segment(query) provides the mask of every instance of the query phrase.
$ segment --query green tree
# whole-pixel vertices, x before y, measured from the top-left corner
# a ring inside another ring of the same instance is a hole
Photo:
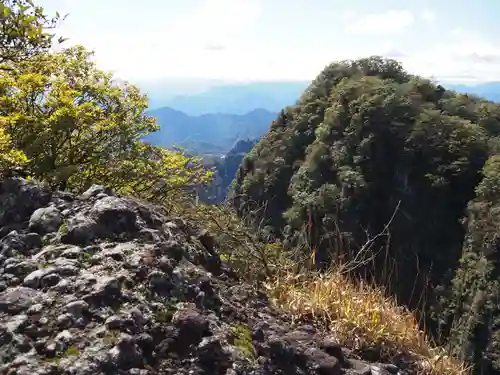
[[[488,128],[494,128],[493,114],[500,108],[492,104],[478,116],[477,110],[482,104],[476,99],[446,91],[428,80],[407,74],[396,61],[372,58],[330,64],[311,84],[297,104],[279,115],[275,124],[246,157],[238,173],[234,190],[233,203],[242,216],[251,218],[256,225],[270,225],[295,255],[300,247],[309,253],[300,255],[303,260],[315,251],[316,261],[327,268],[331,262],[358,259],[371,259],[360,264],[357,270],[384,284],[403,301],[416,308],[426,285],[440,284],[444,273],[458,263],[464,232],[460,220],[480,178],[480,171],[488,155]],[[379,237],[372,247],[375,252],[357,253],[370,238],[382,232],[397,208],[397,214],[391,225],[391,236]],[[416,274],[416,278],[388,277],[392,275]]]
[[[475,374],[496,374],[500,372],[500,308],[498,302],[500,298],[500,239],[500,155],[493,155],[487,161],[483,169],[483,178],[476,188],[477,197],[468,204],[467,231],[464,241],[462,254],[459,265],[450,284],[439,290],[440,303],[435,312],[440,324],[440,329],[448,339],[447,343],[457,357],[472,364]]]
[[[128,193],[136,193],[149,198],[159,198],[167,192],[186,190],[185,185],[207,182],[212,174],[203,169],[196,158],[187,158],[182,152],[161,150],[140,141],[143,137],[158,128],[154,119],[144,113],[147,106],[147,99],[135,86],[125,83],[120,85],[115,82],[111,74],[99,70],[91,60],[91,53],[79,45],[56,53],[38,54],[17,64],[15,71],[8,71],[0,74],[0,110],[13,143],[16,148],[25,152],[29,160],[27,168],[33,177],[46,181],[53,186],[80,191],[95,183],[100,183]]]
[[[60,18],[58,13],[54,17],[50,17],[45,13],[43,8],[34,4],[33,0],[2,0],[0,3],[0,69],[13,68],[5,65],[25,59],[37,53],[47,50],[52,44],[54,36],[49,31],[54,28]]]
[[[54,35],[47,32],[55,26],[59,18],[58,14],[50,19],[44,12],[43,8],[35,5],[31,0],[5,0],[0,3],[0,71],[11,70],[15,67],[15,63],[34,55],[39,52],[47,50],[51,46]],[[4,117],[5,113],[0,107],[0,175],[3,175],[13,169],[24,166],[28,161],[24,153],[14,148],[11,137],[7,130],[8,118]],[[4,85],[0,89],[0,96],[7,95]]]
[[[28,161],[25,154],[22,152],[13,148],[10,135],[7,132],[5,126],[5,121],[0,118],[0,177],[4,176],[8,172],[17,168],[23,167]]]

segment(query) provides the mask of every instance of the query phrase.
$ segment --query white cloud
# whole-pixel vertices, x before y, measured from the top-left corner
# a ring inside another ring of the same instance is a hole
[[[356,18],[356,12],[355,12],[352,10],[347,10],[349,11],[345,11],[342,15],[342,18],[346,21],[350,21]]]
[[[203,5],[190,14],[185,18],[181,19],[177,24],[172,27],[184,40],[186,36],[190,42],[203,45],[210,44],[217,44],[226,45],[227,41],[234,40],[243,31],[253,25],[260,15],[262,10],[262,5],[259,0],[204,0]]]
[[[449,81],[477,81],[500,80],[500,48],[486,37],[472,31],[460,29],[455,29],[450,32],[435,44],[431,45],[425,46],[419,51],[408,56],[402,60],[407,69],[426,76],[433,76],[439,79],[445,79]]]
[[[353,21],[348,21],[346,27],[346,31],[353,34],[366,34],[370,35],[379,34],[395,34],[400,32],[412,25],[414,21],[414,16],[409,10],[389,10],[384,12],[360,15]]]
[[[205,50],[210,51],[217,52],[226,50],[226,48],[223,44],[215,43],[207,43],[204,47]]]
[[[71,32],[71,20],[66,23],[65,34],[71,37],[69,44],[80,43],[95,50],[95,59],[99,67],[131,80],[155,78],[159,76],[183,76],[218,77],[238,75],[236,68],[246,64],[243,58],[250,58],[244,49],[251,40],[248,36],[262,12],[262,0],[201,0],[199,7],[187,7],[183,10],[176,10],[176,17],[172,17],[166,22],[162,22],[160,12],[151,16],[155,18],[137,16],[137,24],[133,27],[128,28],[116,18],[111,32],[102,32],[104,25],[100,24],[94,29],[84,29],[81,25],[77,32]]]
[[[117,76],[133,81],[155,79],[159,77],[197,77],[245,80],[276,79],[312,79],[328,64],[337,60],[379,55],[397,59],[411,72],[427,76],[459,80],[489,80],[500,79],[500,45],[487,35],[479,35],[477,28],[473,31],[458,28],[453,30],[436,33],[430,25],[438,20],[432,9],[422,8],[413,13],[408,10],[387,10],[369,14],[352,7],[345,8],[336,16],[341,22],[317,22],[317,18],[305,16],[300,9],[293,13],[272,13],[274,17],[266,17],[268,24],[261,15],[276,10],[274,1],[258,0],[201,0],[185,2],[185,6],[169,10],[165,0],[150,0],[155,11],[141,8],[134,12],[119,4],[132,0],[107,0],[105,9],[96,15],[94,9],[104,0],[88,0],[84,2],[69,0],[43,0],[63,13],[71,13],[60,33],[71,38],[71,43],[80,43],[96,51],[96,60],[100,68],[114,72]],[[264,29],[275,30],[277,23],[281,26],[276,32],[258,33]],[[301,29],[295,27],[301,18],[303,22]],[[325,11],[318,9],[310,13]]]
[[[429,10],[424,10],[420,15],[421,18],[425,21],[430,22],[434,22],[437,20],[437,16],[433,11]]]

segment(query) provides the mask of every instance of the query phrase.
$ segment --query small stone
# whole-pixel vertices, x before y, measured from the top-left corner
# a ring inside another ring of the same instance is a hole
[[[40,208],[35,210],[31,216],[29,223],[29,228],[34,231],[40,234],[44,234],[58,231],[58,230],[62,223],[62,217],[60,212],[57,208],[49,206],[50,207]]]
[[[53,273],[43,277],[41,281],[41,286],[44,288],[48,288],[57,285],[61,279],[61,277],[57,274]]]
[[[97,280],[99,281],[94,285],[93,290],[93,294],[98,296],[107,297],[117,296],[121,295],[121,284],[117,277],[104,277]]]
[[[144,228],[139,231],[138,235],[139,239],[140,237],[143,241],[151,243],[156,243],[160,241],[161,240],[160,231],[148,228]]]
[[[82,253],[83,251],[81,247],[76,246],[67,249],[62,252],[61,257],[62,257],[70,259],[78,259]]]
[[[320,350],[315,348],[308,348],[306,351],[306,356],[308,357],[308,361],[313,368],[317,369],[318,374],[323,375],[341,375],[341,367],[338,359],[332,356],[331,356]]]
[[[56,354],[57,350],[57,344],[54,342],[48,342],[45,346],[45,352],[48,357],[52,357]]]
[[[87,312],[89,307],[88,303],[82,300],[78,300],[68,303],[65,307],[65,308],[70,315],[77,319],[81,318],[85,312]]]
[[[166,256],[162,256],[159,261],[159,267],[164,273],[169,274],[172,272],[175,267],[174,260]]]
[[[137,335],[134,339],[136,343],[141,349],[143,352],[148,354],[153,352],[154,348],[154,341],[152,336],[147,333],[144,333]]]
[[[68,313],[57,316],[57,320],[58,326],[62,329],[64,329],[71,328],[73,324],[73,319],[71,314]]]
[[[111,330],[118,329],[122,326],[122,323],[123,321],[121,317],[116,315],[114,315],[109,317],[108,317],[105,322],[106,327]]]
[[[371,365],[370,368],[371,375],[391,375],[391,373],[385,369],[379,366],[373,365]]]
[[[28,316],[29,315],[38,314],[42,313],[44,308],[43,304],[39,303],[31,305],[27,311]]]
[[[338,359],[341,363],[345,363],[344,357],[341,346],[335,342],[329,339],[325,339],[320,343],[320,347],[323,351],[332,356]]]
[[[60,279],[58,283],[50,288],[50,289],[61,293],[65,293],[71,291],[71,286],[69,280],[65,279]]]
[[[120,369],[124,370],[136,367],[142,367],[143,362],[141,353],[137,349],[136,345],[135,345],[131,336],[123,333],[121,333],[117,343],[108,353],[108,357],[114,366]]]
[[[81,195],[80,198],[85,200],[96,196],[100,194],[103,194],[104,196],[112,194],[110,190],[101,185],[93,185]]]
[[[145,321],[146,320],[142,311],[137,308],[138,307],[132,307],[128,312],[130,316],[138,325],[142,325]]]
[[[11,274],[24,279],[28,274],[36,270],[37,266],[35,262],[27,261],[21,261],[15,258],[8,258],[4,263],[4,274]]]
[[[203,337],[209,335],[209,322],[206,316],[202,315],[197,311],[193,309],[178,310],[173,316],[172,321],[179,329],[179,339],[177,343],[182,347],[186,347],[192,344],[200,342]]]
[[[117,261],[123,261],[125,257],[123,252],[118,248],[113,248],[115,249],[108,249],[102,252],[101,255],[104,257],[108,257]]]
[[[167,287],[169,284],[169,279],[168,275],[163,272],[159,271],[152,271],[148,276],[150,287],[152,289],[156,291],[160,291],[163,288]]]
[[[74,339],[73,336],[69,330],[63,330],[56,335],[55,340],[62,348],[65,348],[72,343],[73,339]]]
[[[40,288],[42,286],[41,282],[43,277],[50,274],[55,271],[55,267],[46,267],[32,272],[24,278],[23,283],[24,286],[36,289]]]
[[[213,337],[205,337],[199,344],[197,349],[198,357],[198,361],[202,367],[206,370],[207,373],[221,373],[223,370],[228,368],[230,364],[229,363],[230,353],[223,347],[220,338],[211,336]]]
[[[46,347],[46,341],[44,340],[37,340],[34,344],[33,346],[37,353],[41,355],[45,355]]]
[[[14,288],[8,289],[0,294],[0,312],[4,312],[12,314],[16,314],[22,311],[28,309],[32,305],[34,301],[40,294],[36,291],[30,288],[22,287],[16,287]]]
[[[78,213],[69,220],[68,225],[68,231],[61,236],[61,242],[65,244],[80,245],[84,246],[90,243],[94,240],[97,235],[97,223],[91,219],[81,213]]]
[[[106,196],[95,203],[92,209],[91,216],[94,218],[98,225],[98,231],[107,238],[114,238],[123,234],[128,235],[137,232],[138,228],[137,223],[137,216],[132,207],[129,201],[121,198],[110,196]]]
[[[400,369],[396,366],[392,364],[380,364],[380,367],[386,370],[391,373],[391,374],[396,375],[400,372]]]

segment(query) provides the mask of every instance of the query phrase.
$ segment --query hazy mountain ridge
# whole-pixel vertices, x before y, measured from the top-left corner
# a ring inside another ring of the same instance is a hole
[[[287,105],[293,105],[310,82],[306,81],[286,81],[222,84],[217,81],[200,80],[198,85],[194,82],[182,84],[176,81],[172,81],[172,86],[178,89],[177,94],[169,85],[169,81],[165,81],[162,85],[147,83],[140,85],[147,94],[150,102],[150,108],[154,110],[164,107],[169,107],[183,112],[191,116],[196,116],[211,113],[227,113],[243,115],[256,109],[260,108],[273,112],[277,112]]]
[[[457,91],[461,93],[467,93],[477,95],[489,100],[494,101],[500,101],[500,82],[487,82],[475,85],[459,84],[447,84],[446,87],[453,90]]]
[[[311,81],[285,81],[241,83],[225,83],[218,80],[194,79],[185,81],[181,80],[167,79],[153,83],[145,82],[139,85],[148,96],[151,110],[155,110],[164,107],[170,107],[192,116],[210,113],[221,113],[244,114],[256,108],[261,108],[273,112],[277,112],[287,105],[294,105],[296,100],[309,85]],[[468,93],[485,97],[486,99],[496,101],[500,100],[500,82],[491,82],[476,84],[441,83],[448,88],[463,93]]]
[[[160,130],[147,136],[146,140],[156,145],[166,147],[178,146],[186,148],[190,152],[198,154],[217,153],[225,154],[241,139],[254,139],[259,138],[268,131],[271,123],[276,118],[276,113],[261,109],[256,109],[244,114],[213,113],[196,116],[190,116],[178,110],[167,107],[148,111],[148,114],[156,118],[160,126]]]

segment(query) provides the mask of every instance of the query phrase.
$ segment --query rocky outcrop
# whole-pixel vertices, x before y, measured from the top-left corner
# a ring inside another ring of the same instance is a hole
[[[211,236],[183,219],[171,217],[157,207],[131,199],[125,199],[100,186],[95,186],[80,196],[51,191],[37,183],[14,177],[0,183],[0,373],[13,375],[104,374],[146,375],[151,374],[306,374],[333,375],[345,373],[360,374],[405,374],[403,367],[366,362],[335,343],[335,338],[312,326],[294,323],[286,314],[271,307],[265,295],[244,283],[219,259]]]

